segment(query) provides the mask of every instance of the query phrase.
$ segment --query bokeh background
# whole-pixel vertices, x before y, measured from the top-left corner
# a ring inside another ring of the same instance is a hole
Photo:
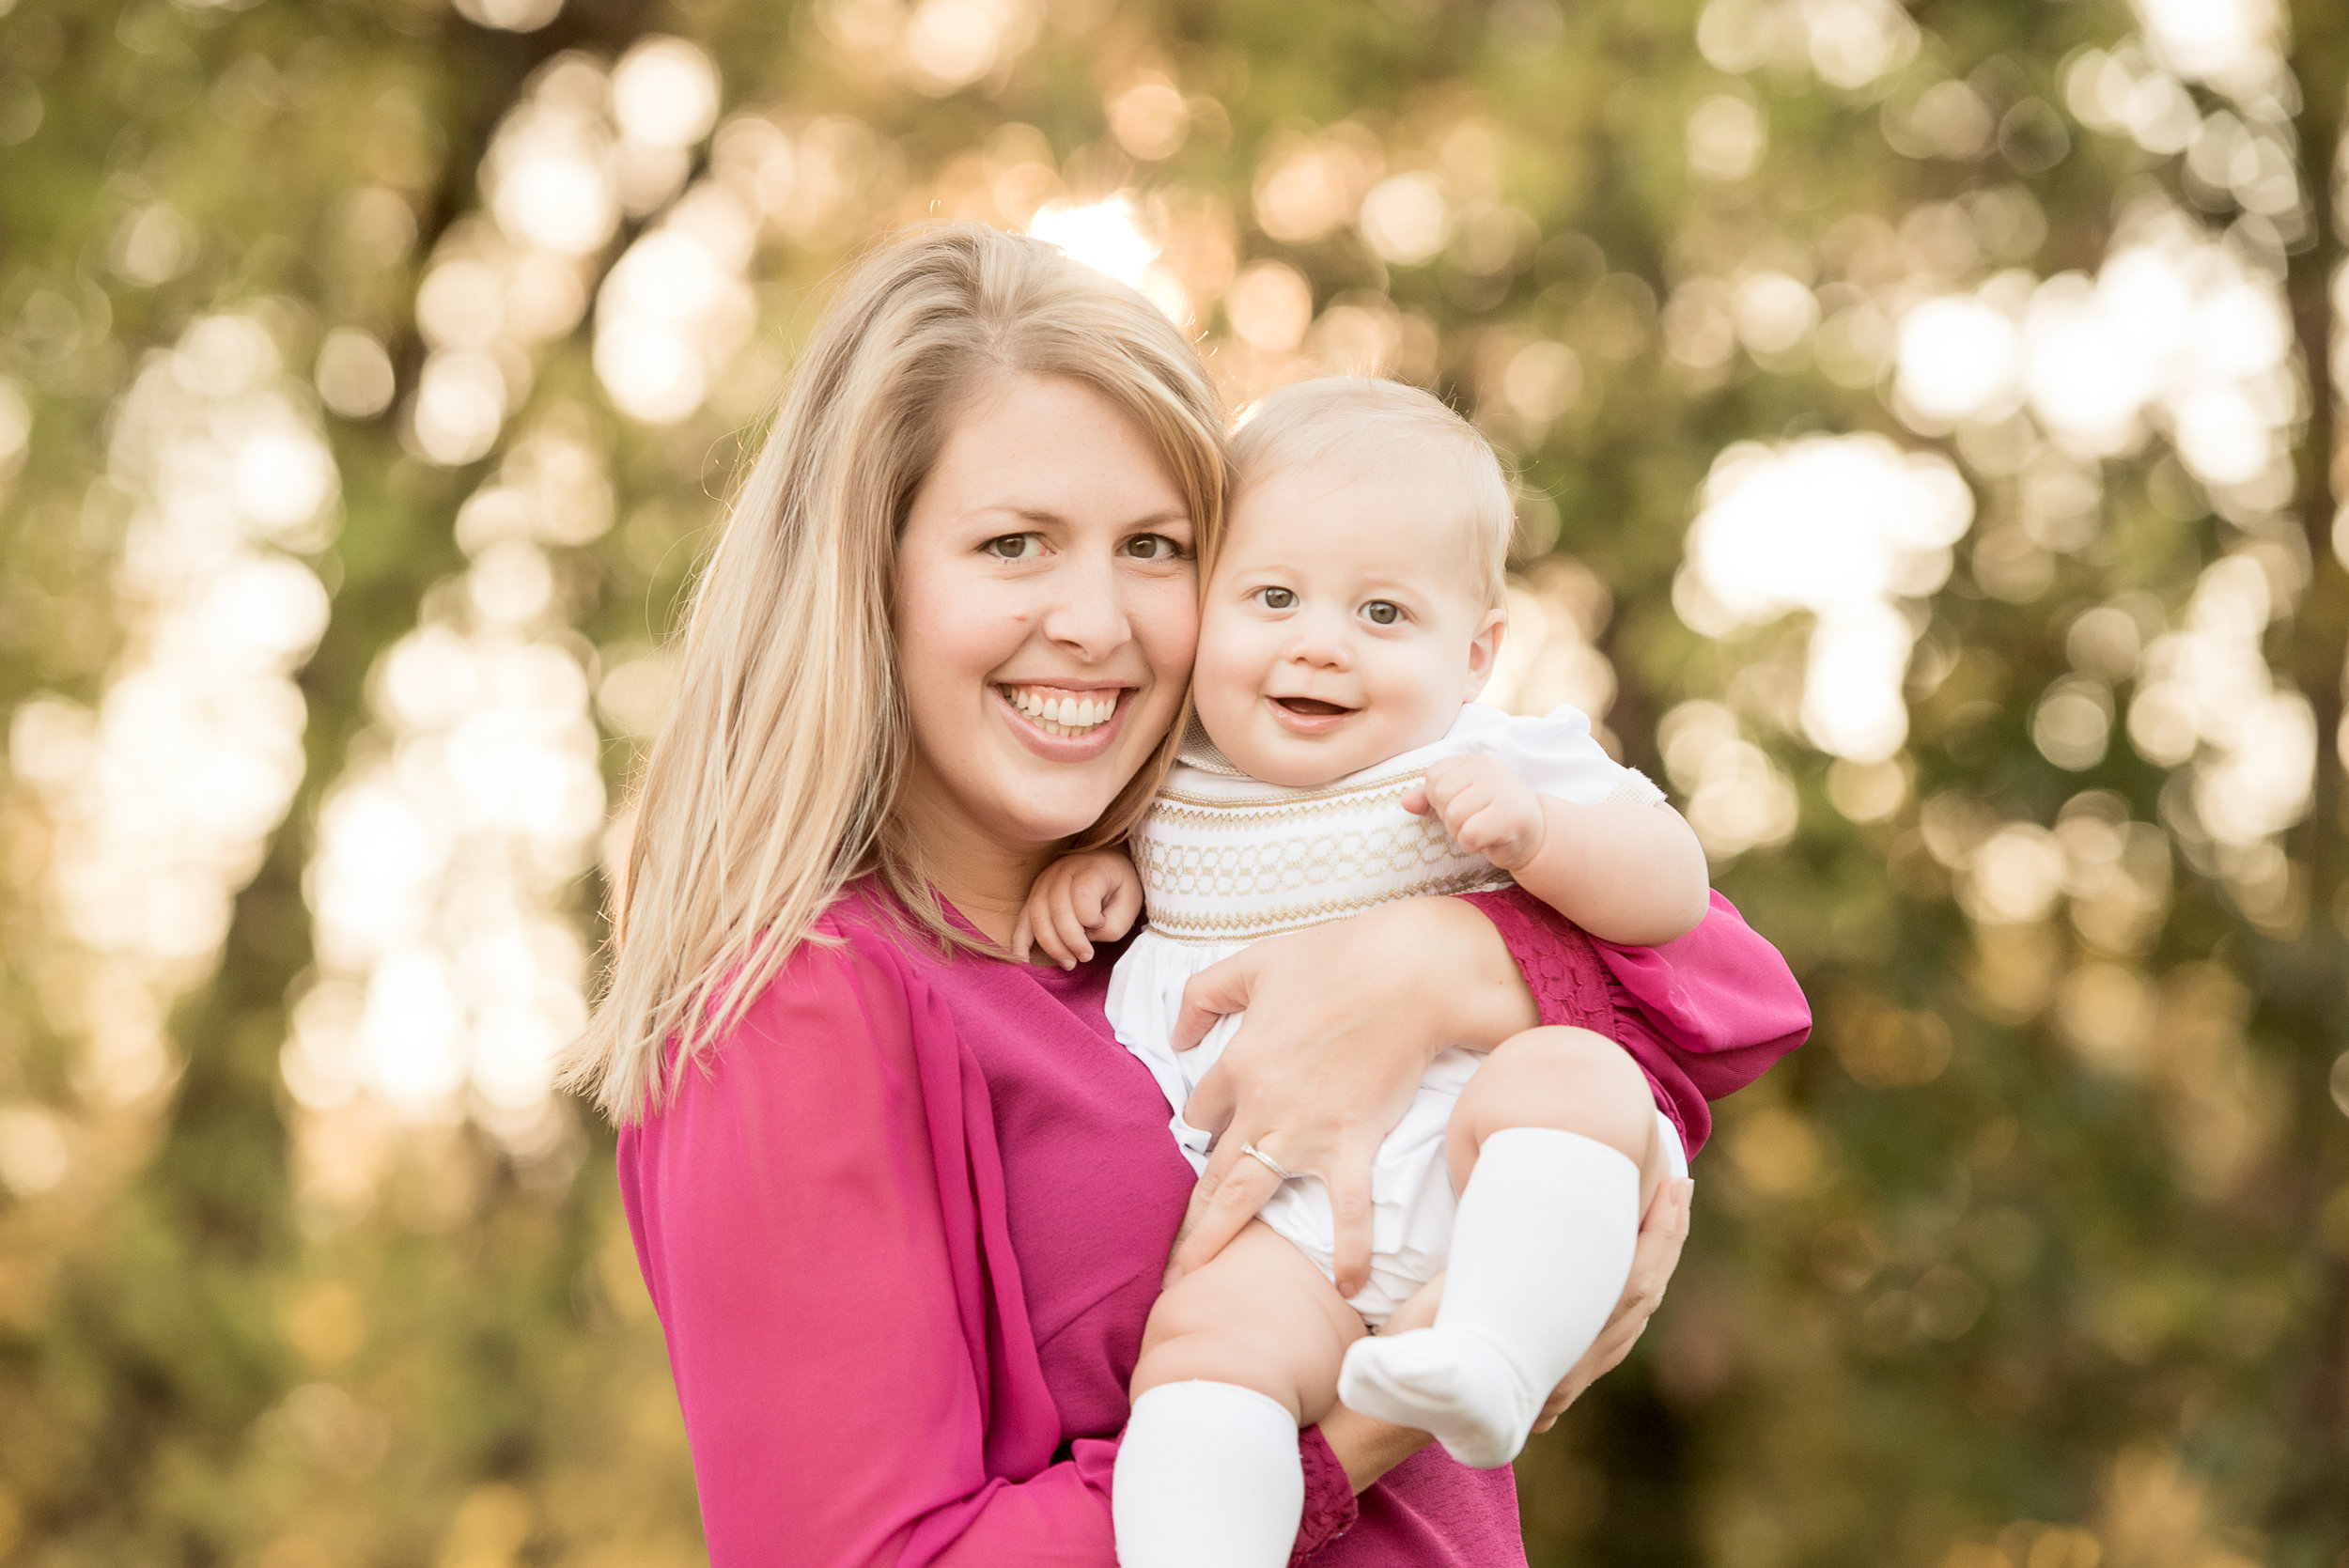
[[[1236,406],[1302,374],[1373,367],[1435,387],[1480,420],[1525,477],[1503,704],[1579,703],[1686,805],[1727,890],[1792,957],[1820,1013],[1815,1043],[1724,1110],[1686,1265],[1641,1350],[1519,1463],[1535,1564],[2006,1568],[2328,1568],[2349,1561],[2349,953],[2341,729],[2349,595],[2335,407],[2349,361],[2336,167],[2349,12],[2327,0],[0,0],[0,1562],[34,1565],[686,1565],[701,1559],[690,1471],[659,1337],[615,1204],[606,1129],[549,1089],[549,1060],[593,994],[604,825],[670,690],[663,639],[752,438],[845,260],[901,225],[966,216],[1055,237],[1193,326]]]

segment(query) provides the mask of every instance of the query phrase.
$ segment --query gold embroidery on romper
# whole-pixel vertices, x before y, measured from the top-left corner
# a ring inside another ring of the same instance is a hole
[[[1154,912],[1149,919],[1150,928],[1170,939],[1191,944],[1220,944],[1289,933],[1336,922],[1377,906],[1412,896],[1441,896],[1502,889],[1515,884],[1505,873],[1490,870],[1457,872],[1391,891],[1350,898],[1286,906],[1265,917],[1162,917]]]
[[[1163,785],[1157,796],[1158,803],[1173,802],[1189,806],[1211,808],[1219,811],[1268,810],[1323,801],[1345,801],[1361,808],[1377,802],[1382,795],[1391,794],[1397,801],[1409,785],[1424,779],[1424,768],[1415,768],[1404,772],[1351,784],[1294,790],[1259,784],[1271,793],[1255,800],[1188,794]]]
[[[1402,813],[1400,797],[1424,774],[1417,769],[1348,784],[1248,800],[1162,790],[1128,846],[1149,895],[1149,924],[1167,939],[1192,943],[1236,942],[1326,924],[1395,899],[1506,887],[1511,879],[1479,856],[1468,855],[1453,844],[1439,819]]]

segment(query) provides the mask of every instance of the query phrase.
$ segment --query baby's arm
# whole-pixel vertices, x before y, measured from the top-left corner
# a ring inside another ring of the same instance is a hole
[[[1066,970],[1094,956],[1094,940],[1112,941],[1125,936],[1143,906],[1141,877],[1126,855],[1116,850],[1096,850],[1066,856],[1048,866],[1034,883],[1012,937],[1011,953],[1023,963],[1037,947]]]
[[[1694,930],[1709,906],[1709,880],[1703,851],[1685,820],[1666,804],[1621,801],[1580,806],[1537,793],[1491,754],[1472,753],[1441,759],[1429,768],[1424,784],[1407,794],[1402,804],[1418,815],[1437,814],[1456,844],[1510,872],[1522,887],[1595,938],[1624,946],[1658,946]]]

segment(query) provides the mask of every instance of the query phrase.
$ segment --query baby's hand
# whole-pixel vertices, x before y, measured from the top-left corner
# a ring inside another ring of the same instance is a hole
[[[1538,795],[1497,758],[1484,753],[1439,758],[1428,768],[1423,783],[1408,789],[1401,802],[1405,809],[1420,815],[1436,815],[1454,842],[1468,852],[1481,854],[1503,870],[1516,871],[1532,861],[1543,846],[1547,822]]]
[[[1125,854],[1111,849],[1068,855],[1048,866],[1035,880],[1013,933],[1010,949],[1017,960],[1028,962],[1032,949],[1039,948],[1065,970],[1094,957],[1093,940],[1112,941],[1126,935],[1143,907],[1143,889],[1138,874]]]

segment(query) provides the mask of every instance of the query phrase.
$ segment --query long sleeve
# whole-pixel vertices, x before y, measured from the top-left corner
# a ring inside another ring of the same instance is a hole
[[[619,1175],[640,1261],[663,1326],[692,1453],[713,1568],[884,1564],[1112,1565],[1108,1494],[1113,1444],[1077,1443],[1071,1457],[1051,1463],[1055,1433],[1016,1279],[1003,1280],[1000,1175],[986,1127],[986,1090],[940,1010],[881,954],[805,945],[736,1030],[683,1079],[670,1105],[621,1137]]]
[[[1468,896],[1496,926],[1532,988],[1543,1022],[1605,1027],[1639,1063],[1691,1157],[1708,1140],[1712,1120],[1709,1103],[1743,1087],[1807,1039],[1812,1020],[1808,1003],[1783,958],[1717,891],[1698,929],[1661,948],[1623,947],[1594,939],[1520,888]]]
[[[1112,1568],[1110,1493],[1116,1442],[1080,1437],[1065,1449],[1009,1240],[1001,1160],[987,1084],[941,1001],[888,943],[848,923],[838,947],[803,946],[738,1027],[684,1077],[668,1106],[620,1135],[619,1180],[641,1265],[662,1323],[692,1450],[712,1567],[892,1568]],[[1353,1520],[1353,1497],[1316,1432],[1304,1438],[1313,1495],[1299,1549],[1309,1549]]]

